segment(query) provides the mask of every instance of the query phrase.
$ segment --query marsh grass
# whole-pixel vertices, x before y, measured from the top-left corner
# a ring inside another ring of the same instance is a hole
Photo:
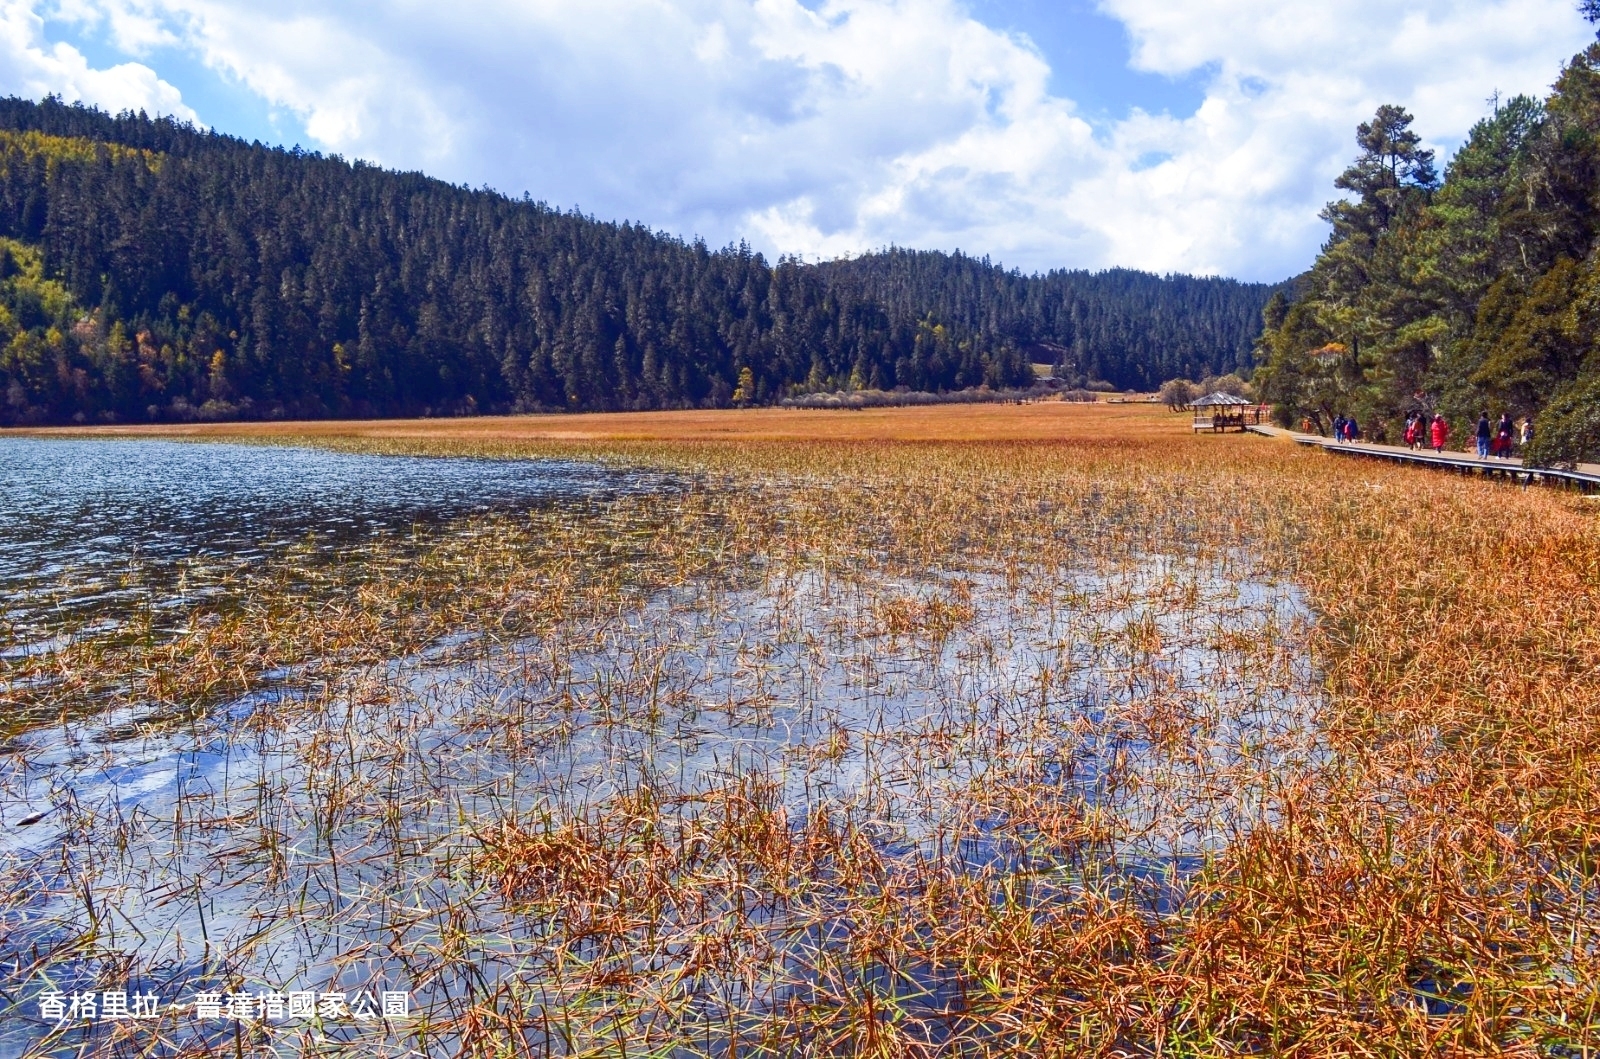
[[[1153,429],[1112,438],[936,443],[372,438],[318,443],[450,455],[588,455],[693,473],[686,492],[458,522],[407,541],[378,541],[314,568],[290,561],[227,583],[179,618],[4,661],[13,728],[4,799],[48,812],[7,849],[0,921],[10,1004],[2,1039],[32,1052],[680,1055],[1592,1054],[1599,1045],[1595,754],[1600,738],[1600,538],[1591,508],[1567,497],[1339,461],[1253,439],[1184,438]],[[161,1024],[94,1034],[32,1021],[31,1002],[44,982],[222,982],[258,988],[411,988],[420,1018],[388,1027],[243,1024],[221,1035],[174,1011]],[[120,797],[143,755],[177,770],[154,795]]]

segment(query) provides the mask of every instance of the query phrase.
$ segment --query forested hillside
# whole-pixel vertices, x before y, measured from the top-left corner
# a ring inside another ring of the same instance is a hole
[[[0,422],[9,424],[286,416],[456,414],[521,410],[667,408],[769,402],[799,391],[847,388],[939,390],[1027,384],[1032,360],[1055,362],[1065,378],[1131,387],[1245,367],[1270,288],[1230,281],[1116,272],[1061,272],[1029,277],[960,255],[895,250],[820,266],[787,259],[772,264],[743,246],[716,251],[631,224],[605,223],[533,202],[314,154],[265,147],[164,120],[12,99],[0,103]]]
[[[1120,388],[1154,389],[1170,378],[1214,376],[1251,368],[1251,340],[1261,325],[1261,311],[1275,288],[1225,279],[1154,275],[1121,268],[1098,273],[1064,270],[1028,276],[958,254],[896,249],[818,266],[836,287],[860,290],[898,319],[928,316],[993,341],[1009,339],[1028,347],[1034,360],[1058,364],[1061,376],[1079,384],[1105,379]]]
[[[1330,204],[1324,214],[1333,228],[1323,252],[1290,299],[1277,298],[1269,307],[1257,384],[1287,422],[1307,416],[1323,425],[1340,412],[1355,413],[1372,430],[1395,441],[1399,422],[1409,411],[1443,412],[1461,439],[1482,412],[1534,417],[1534,441],[1527,458],[1548,464],[1600,458],[1600,258],[1594,247],[1600,228],[1600,47],[1598,43],[1569,62],[1545,101],[1520,96],[1501,102],[1473,129],[1466,145],[1451,159],[1441,183],[1403,108],[1387,105],[1357,131],[1362,154],[1337,183],[1350,197]]]

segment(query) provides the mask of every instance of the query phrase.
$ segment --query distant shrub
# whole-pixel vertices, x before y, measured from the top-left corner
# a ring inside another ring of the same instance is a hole
[[[1251,386],[1236,373],[1231,372],[1221,376],[1209,376],[1200,382],[1201,396],[1217,392],[1227,393],[1234,396],[1251,397]]]
[[[939,393],[903,390],[889,391],[871,389],[799,395],[781,400],[781,407],[812,409],[852,409],[933,405],[940,404],[1005,403],[1037,399],[1055,391],[1042,387],[1024,389],[997,389],[979,388]],[[1063,393],[1063,400],[1094,400],[1096,395],[1070,397]]]
[[[1200,389],[1191,381],[1180,379],[1173,379],[1162,384],[1158,393],[1159,400],[1170,410],[1174,411],[1187,407],[1201,395]]]

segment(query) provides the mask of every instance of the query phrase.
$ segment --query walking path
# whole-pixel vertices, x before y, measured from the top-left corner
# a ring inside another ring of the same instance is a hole
[[[1429,466],[1465,473],[1501,475],[1526,484],[1531,481],[1552,482],[1575,486],[1586,492],[1600,489],[1600,464],[1579,464],[1574,470],[1559,470],[1544,468],[1525,468],[1519,458],[1481,458],[1462,452],[1435,453],[1431,448],[1418,451],[1404,447],[1363,442],[1341,443],[1319,435],[1304,434],[1266,425],[1249,427],[1252,432],[1271,437],[1287,438],[1301,445],[1320,447],[1330,452]]]

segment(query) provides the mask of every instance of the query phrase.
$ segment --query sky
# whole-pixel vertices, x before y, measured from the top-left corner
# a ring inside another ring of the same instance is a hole
[[[835,258],[891,245],[963,251],[1027,270],[1118,267],[1278,280],[1307,268],[1327,232],[1317,215],[1355,151],[1354,127],[1385,102],[1407,106],[1422,137],[1445,158],[1489,109],[1492,93],[1544,95],[1565,61],[1595,38],[1571,0],[666,0],[323,0],[0,0],[0,93],[175,115],[229,134],[366,160],[650,227],[719,246],[743,240],[770,257]]]

